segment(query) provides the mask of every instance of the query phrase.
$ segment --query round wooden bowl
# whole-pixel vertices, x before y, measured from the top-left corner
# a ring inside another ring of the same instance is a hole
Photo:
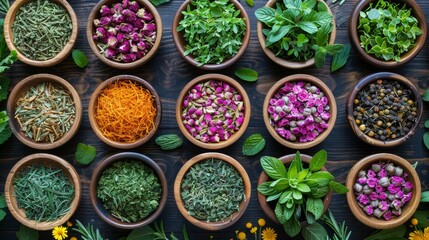
[[[180,21],[183,20],[183,16],[182,12],[185,11],[190,4],[192,0],[185,0],[179,8],[176,13],[173,20],[172,26],[172,30],[173,40],[176,47],[180,55],[189,63],[194,66],[204,70],[218,70],[223,69],[230,66],[238,60],[244,53],[249,43],[250,39],[251,29],[250,20],[244,7],[236,0],[230,0],[230,2],[234,4],[236,8],[240,10],[240,16],[245,19],[246,25],[246,31],[244,36],[242,40],[242,44],[238,52],[232,58],[228,59],[223,62],[219,64],[206,64],[199,66],[201,62],[197,62],[192,55],[185,55],[185,47],[187,43],[183,37],[183,31],[179,32],[177,30]]]
[[[128,63],[115,61],[107,58],[102,54],[97,46],[97,42],[93,39],[93,35],[96,29],[93,23],[95,19],[100,18],[100,10],[103,5],[109,6],[115,3],[121,3],[123,0],[101,0],[93,7],[89,15],[87,24],[86,33],[88,42],[91,49],[98,59],[108,66],[118,69],[125,70],[133,69],[138,67],[144,64],[150,60],[155,54],[158,50],[160,46],[162,38],[163,32],[163,27],[162,23],[161,16],[157,10],[149,0],[135,0],[142,7],[148,10],[153,16],[155,22],[156,28],[156,39],[153,46],[146,55],[139,59],[133,62]]]
[[[154,88],[146,81],[138,77],[131,75],[119,75],[110,78],[101,83],[94,91],[91,96],[90,101],[88,107],[88,114],[89,120],[91,127],[99,139],[109,146],[121,149],[128,149],[135,148],[147,142],[156,132],[160,124],[161,120],[162,113],[161,100],[158,94]],[[140,85],[149,90],[154,97],[155,101],[155,105],[157,112],[154,121],[155,125],[148,135],[134,142],[130,143],[120,142],[114,141],[104,136],[99,127],[97,121],[95,117],[96,105],[99,97],[103,89],[104,89],[110,84],[116,81],[120,81],[122,80],[130,80]]]
[[[9,125],[16,138],[29,147],[41,150],[48,150],[56,148],[65,144],[76,134],[80,126],[82,119],[82,103],[79,95],[72,85],[63,78],[49,74],[35,74],[24,79],[14,86],[9,96],[7,103],[7,110],[9,118]],[[21,128],[15,116],[15,110],[18,100],[25,95],[30,88],[35,87],[42,82],[48,82],[55,83],[61,86],[70,93],[75,105],[75,119],[74,123],[68,132],[63,137],[52,143],[50,142],[37,142],[25,135],[21,130]]]
[[[4,22],[4,32],[5,40],[9,50],[16,50],[18,59],[26,64],[38,67],[49,67],[57,64],[64,60],[71,52],[77,39],[78,31],[78,22],[77,17],[73,9],[69,3],[65,0],[51,0],[61,5],[68,13],[72,22],[72,31],[68,42],[65,46],[61,52],[51,59],[43,61],[39,61],[31,59],[25,56],[21,53],[16,48],[14,44],[14,38],[12,28],[17,13],[20,8],[24,5],[32,1],[33,0],[16,0],[11,6],[5,17]]]
[[[15,164],[8,174],[5,185],[5,197],[8,209],[14,218],[22,224],[30,228],[42,231],[50,230],[67,222],[75,212],[77,210],[82,192],[78,173],[70,163],[59,157],[54,155],[42,153],[38,153],[30,155],[23,158]],[[48,222],[41,222],[33,220],[27,218],[24,209],[19,208],[16,200],[14,188],[14,181],[15,175],[25,168],[35,164],[39,164],[53,168],[61,168],[63,172],[67,175],[71,183],[74,185],[75,191],[74,197],[71,203],[70,210],[69,212],[57,220]]]
[[[93,172],[90,183],[89,189],[90,193],[90,197],[91,203],[94,209],[101,219],[112,226],[123,229],[133,229],[137,228],[142,227],[151,223],[161,214],[165,206],[167,200],[168,192],[167,185],[167,181],[163,171],[155,161],[145,155],[139,153],[129,152],[122,152],[120,153],[114,154],[103,159],[96,167]],[[97,188],[98,182],[101,176],[105,169],[109,168],[115,162],[123,161],[126,160],[135,160],[140,161],[152,169],[157,176],[160,182],[162,189],[162,194],[160,199],[158,208],[148,216],[144,219],[136,222],[126,223],[128,222],[123,222],[118,218],[114,217],[104,206],[100,199],[98,199],[97,194]]]
[[[412,82],[406,78],[401,75],[395,73],[387,72],[379,72],[367,76],[361,79],[351,92],[347,99],[346,110],[347,118],[350,125],[355,135],[364,142],[371,145],[379,147],[390,147],[397,146],[405,142],[413,136],[417,131],[423,115],[423,103],[422,99],[418,90]],[[369,84],[378,80],[379,79],[384,79],[393,80],[397,81],[401,83],[410,90],[413,94],[417,103],[417,116],[415,124],[405,136],[393,140],[383,141],[370,137],[360,130],[358,125],[355,123],[355,119],[353,115],[354,104],[354,100],[359,92]]]
[[[275,207],[275,205],[273,206],[266,201],[268,197],[264,195],[257,191],[257,196],[259,204],[261,208],[268,218],[272,221],[279,224],[279,221],[278,221],[274,211]],[[329,206],[332,199],[332,197],[333,193],[331,189],[325,196],[323,199],[324,208],[323,213],[324,211],[325,213]],[[279,158],[285,165],[289,165],[291,161],[295,159],[295,154],[290,154]],[[258,179],[258,186],[261,184],[270,180],[269,176],[263,171],[262,171]],[[303,163],[308,164],[309,164],[312,157],[308,155],[302,154],[301,155],[301,159]],[[327,171],[326,167],[322,167],[321,171]],[[305,221],[301,223],[306,223],[306,221]]]
[[[370,3],[378,1],[379,0],[363,0],[358,2],[352,11],[349,20],[348,28],[348,32],[351,44],[357,52],[359,56],[367,62],[377,67],[391,69],[396,68],[403,65],[411,60],[419,53],[423,46],[426,38],[427,32],[427,28],[425,16],[418,4],[414,1],[399,0],[395,0],[392,2],[405,3],[412,9],[412,13],[416,18],[419,22],[419,27],[422,31],[422,35],[419,36],[416,40],[416,45],[406,53],[402,55],[399,62],[395,61],[384,61],[374,56],[369,54],[362,48],[360,44],[360,40],[357,28],[359,21],[360,12],[367,8]]]
[[[211,150],[224,148],[231,145],[239,139],[243,134],[246,130],[250,120],[251,112],[250,101],[248,96],[245,90],[238,82],[231,78],[225,75],[219,74],[206,74],[195,78],[189,82],[185,86],[180,93],[178,99],[176,103],[176,120],[178,124],[180,130],[185,137],[192,143],[202,148],[209,149]],[[244,120],[238,131],[234,132],[227,140],[214,143],[205,143],[193,137],[186,128],[182,120],[183,103],[185,96],[189,93],[190,89],[199,83],[209,81],[209,80],[222,81],[226,83],[235,88],[242,97],[244,104],[244,110],[245,108]]]
[[[261,21],[257,21],[257,34],[260,45],[267,57],[280,66],[292,69],[300,69],[308,67],[314,65],[315,61],[314,58],[308,59],[307,61],[301,62],[293,61],[278,57],[273,52],[272,50],[266,47],[265,42],[266,36],[262,33],[265,26]],[[334,44],[336,36],[336,29],[335,18],[332,19],[333,28],[330,34],[329,39],[329,44]],[[279,0],[269,0],[265,6],[270,7],[274,7]],[[329,14],[333,15],[328,5],[322,0],[317,0],[327,6]]]
[[[337,116],[337,107],[335,98],[329,87],[322,81],[320,79],[310,75],[302,74],[294,74],[281,79],[278,81],[271,87],[266,95],[263,106],[263,117],[265,125],[271,136],[281,144],[289,148],[294,149],[306,149],[315,146],[323,141],[330,133],[334,127]],[[325,95],[328,99],[330,108],[330,112],[331,116],[327,123],[330,126],[326,129],[311,142],[306,142],[302,143],[298,141],[293,142],[286,139],[279,135],[276,131],[274,127],[270,125],[270,121],[268,109],[270,100],[273,95],[286,83],[293,82],[297,82],[300,81],[306,82],[318,87]]]
[[[349,207],[355,217],[364,224],[372,228],[381,229],[390,229],[404,224],[412,217],[420,202],[421,194],[421,186],[419,177],[413,166],[406,160],[396,155],[385,153],[380,153],[365,157],[356,163],[349,172],[346,181],[346,187],[351,190],[346,194]],[[402,167],[405,173],[408,173],[408,180],[413,184],[412,197],[410,201],[406,203],[404,207],[402,207],[402,215],[395,217],[388,221],[383,219],[379,219],[373,216],[368,216],[359,206],[354,193],[354,184],[361,170],[369,169],[372,164],[380,161],[393,163],[394,165]]]
[[[211,231],[215,231],[224,229],[231,226],[241,218],[247,208],[250,200],[251,194],[251,183],[248,175],[246,171],[243,167],[238,161],[231,157],[227,155],[221,153],[211,152],[206,152],[193,157],[185,163],[179,171],[176,177],[174,184],[174,195],[177,207],[185,219],[194,225],[200,228]],[[198,219],[188,214],[187,210],[184,206],[183,200],[181,196],[181,185],[184,177],[191,167],[196,164],[200,162],[212,158],[217,159],[225,162],[233,166],[241,176],[243,180],[244,190],[245,197],[239,205],[239,211],[236,212],[223,221],[214,222],[210,222],[203,220]]]

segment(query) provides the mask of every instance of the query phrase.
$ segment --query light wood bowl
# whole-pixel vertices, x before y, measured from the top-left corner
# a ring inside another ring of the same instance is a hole
[[[72,22],[72,30],[69,41],[65,46],[61,52],[51,59],[43,61],[39,61],[28,58],[21,53],[16,48],[14,44],[14,39],[12,31],[12,27],[14,23],[15,18],[18,11],[22,6],[32,1],[33,0],[16,0],[11,6],[5,17],[4,30],[5,40],[9,50],[16,50],[17,54],[19,60],[29,65],[40,67],[49,67],[57,64],[64,60],[71,52],[77,39],[78,31],[78,22],[77,17],[73,9],[69,3],[65,0],[52,0],[61,5],[68,13]]]
[[[180,130],[185,137],[192,143],[202,148],[209,149],[211,150],[224,148],[231,145],[239,139],[243,135],[247,128],[250,120],[251,112],[250,100],[245,90],[238,82],[231,78],[225,75],[219,74],[206,74],[195,78],[189,82],[185,86],[180,93],[178,99],[176,103],[176,120]],[[205,143],[201,141],[196,139],[189,133],[184,124],[181,117],[183,109],[182,105],[185,97],[188,93],[191,88],[199,83],[209,81],[209,80],[222,81],[228,83],[230,86],[235,88],[242,97],[244,103],[244,107],[245,111],[243,124],[240,126],[239,130],[233,133],[229,139],[215,143]]]
[[[210,63],[199,66],[200,62],[195,61],[195,56],[189,55],[185,55],[185,47],[187,43],[183,37],[183,31],[179,32],[177,30],[180,21],[183,20],[183,16],[182,12],[185,11],[190,4],[192,0],[185,0],[179,8],[176,13],[173,20],[172,27],[173,40],[176,47],[180,55],[189,63],[194,66],[204,70],[218,70],[223,69],[230,66],[236,62],[244,53],[248,46],[250,39],[251,29],[250,20],[245,9],[238,1],[234,0],[229,1],[234,4],[236,8],[240,10],[240,16],[245,19],[246,25],[246,31],[244,36],[242,40],[242,45],[236,55],[231,58],[226,60],[219,64],[214,64]]]
[[[427,33],[427,28],[425,16],[423,12],[419,6],[415,1],[399,0],[393,0],[393,2],[404,3],[408,5],[412,10],[412,15],[414,15],[419,22],[419,26],[422,31],[422,35],[419,36],[416,40],[416,45],[406,53],[402,55],[399,62],[393,61],[385,61],[367,53],[361,46],[359,36],[357,29],[359,22],[360,11],[362,11],[369,6],[370,2],[374,2],[377,0],[363,0],[358,2],[352,11],[350,15],[348,27],[348,32],[351,44],[357,52],[359,56],[367,62],[377,67],[389,69],[393,69],[403,65],[408,62],[412,60],[420,51],[424,45]]]
[[[346,110],[347,118],[350,125],[355,135],[364,142],[371,145],[379,147],[392,147],[397,146],[402,144],[412,137],[416,133],[419,128],[420,123],[423,115],[423,102],[421,97],[419,91],[412,82],[403,76],[395,73],[387,72],[379,72],[367,76],[361,79],[351,92],[347,99]],[[414,96],[417,103],[417,114],[416,121],[413,126],[408,133],[404,136],[393,140],[383,141],[370,137],[360,130],[358,125],[355,123],[355,119],[353,115],[354,107],[354,100],[359,92],[369,84],[378,80],[379,79],[396,80],[402,84],[412,92]]]
[[[279,224],[279,221],[278,221],[274,211],[275,207],[275,205],[271,205],[270,203],[266,201],[268,197],[264,195],[257,191],[257,195],[259,204],[261,208],[268,218],[272,221]],[[324,209],[323,212],[326,212],[329,206],[332,199],[332,197],[333,193],[331,189],[323,198]],[[290,154],[279,158],[285,165],[289,165],[291,161],[295,159],[295,154]],[[258,179],[258,186],[261,184],[270,180],[269,176],[263,171],[262,171]],[[308,155],[302,154],[300,154],[302,162],[308,165],[309,165],[310,161],[312,157]],[[326,167],[322,167],[321,171],[327,171]],[[306,221],[301,222],[301,224],[307,223],[306,222]],[[272,202],[276,204],[276,201]],[[300,215],[304,216],[304,214]]]
[[[90,124],[92,129],[99,139],[109,146],[121,149],[129,149],[138,147],[147,142],[156,132],[161,122],[162,110],[161,103],[161,99],[155,89],[146,81],[136,76],[130,75],[118,75],[108,79],[103,82],[96,88],[91,96],[90,101],[88,107],[88,115]],[[136,83],[149,90],[154,97],[155,101],[155,107],[157,111],[154,121],[155,125],[148,135],[136,141],[131,143],[127,143],[114,141],[104,136],[98,126],[95,116],[96,105],[101,92],[110,84],[116,81],[120,81],[123,80],[130,80]]]
[[[80,96],[71,84],[61,77],[49,74],[35,74],[24,79],[14,86],[9,96],[7,103],[7,111],[9,118],[9,125],[16,138],[24,144],[32,148],[43,150],[50,150],[61,146],[68,142],[77,132],[81,124],[83,111]],[[18,121],[14,118],[17,101],[26,94],[29,89],[43,82],[49,82],[58,84],[68,91],[74,101],[76,114],[74,123],[68,132],[63,137],[52,143],[50,142],[37,142],[27,136],[22,132]]]
[[[248,175],[246,171],[243,167],[238,161],[231,157],[227,155],[221,153],[211,152],[207,152],[198,155],[192,158],[185,163],[179,171],[176,177],[174,184],[174,195],[177,207],[185,219],[194,225],[200,228],[211,231],[215,231],[224,229],[231,226],[240,219],[246,210],[250,200],[251,194],[251,183]],[[243,180],[244,190],[245,197],[239,206],[239,211],[234,213],[230,216],[224,221],[212,222],[207,222],[207,221],[198,219],[188,214],[187,210],[184,206],[183,200],[181,196],[181,185],[184,177],[191,167],[196,164],[207,159],[211,159],[212,158],[217,159],[225,162],[233,166],[241,176]]]
[[[323,141],[330,133],[334,127],[336,121],[337,115],[337,107],[335,98],[332,92],[328,86],[320,79],[310,75],[302,74],[294,74],[281,79],[278,81],[271,87],[266,95],[263,106],[263,117],[265,125],[267,129],[271,135],[276,141],[285,146],[292,149],[305,149],[310,148],[317,145]],[[306,82],[318,87],[325,95],[328,99],[330,108],[330,112],[331,116],[327,123],[329,126],[311,142],[306,142],[302,143],[298,141],[293,142],[285,139],[276,132],[274,127],[270,125],[269,115],[268,110],[270,99],[285,83],[293,82],[297,82],[300,81]]]
[[[114,3],[119,3],[123,0],[101,0],[93,7],[90,13],[88,18],[86,30],[87,40],[91,49],[98,59],[110,67],[122,70],[127,70],[136,68],[143,65],[151,59],[159,49],[161,43],[163,32],[163,28],[161,16],[157,10],[149,0],[135,0],[140,6],[145,8],[153,15],[156,28],[156,39],[153,46],[146,55],[139,59],[133,62],[128,63],[115,61],[107,58],[102,54],[97,46],[96,41],[92,37],[95,32],[95,28],[93,23],[95,19],[100,17],[99,11],[104,4],[109,6]]]
[[[396,155],[385,153],[380,153],[365,157],[359,161],[352,167],[347,176],[346,183],[346,187],[351,190],[346,194],[349,207],[355,217],[364,224],[372,228],[381,229],[390,229],[405,224],[413,215],[419,205],[422,191],[419,177],[413,166],[406,160]],[[379,219],[373,216],[368,216],[359,206],[354,193],[354,183],[355,183],[360,170],[369,169],[372,164],[380,161],[389,162],[395,165],[403,168],[404,172],[409,174],[408,179],[413,185],[412,196],[411,200],[402,207],[402,215],[395,217],[388,221],[383,219]]]
[[[57,156],[43,153],[36,153],[23,158],[15,164],[8,174],[5,185],[5,197],[8,209],[14,218],[22,224],[30,228],[42,231],[50,230],[67,222],[75,212],[77,210],[80,200],[82,190],[81,188],[79,175],[71,164],[65,160]],[[61,168],[68,177],[75,188],[75,194],[71,204],[69,212],[57,220],[49,222],[41,222],[29,219],[26,217],[24,209],[19,208],[16,199],[14,189],[14,179],[16,174],[24,168],[35,164],[41,164],[47,167],[57,168]]]
[[[133,229],[145,226],[153,222],[162,212],[165,206],[167,200],[168,194],[167,180],[163,171],[155,161],[143,154],[132,152],[121,152],[106,157],[97,165],[93,172],[91,179],[89,188],[91,204],[100,218],[112,226],[123,229]],[[141,162],[152,169],[157,176],[161,185],[162,192],[158,208],[144,219],[136,222],[127,223],[122,221],[114,216],[106,210],[101,200],[97,198],[97,188],[98,182],[104,170],[110,167],[115,162],[123,161],[125,160],[136,160]]]
[[[304,68],[309,67],[315,64],[314,58],[308,59],[307,61],[301,62],[293,61],[282,58],[276,56],[271,49],[267,48],[265,44],[266,36],[262,33],[265,26],[261,21],[257,21],[257,34],[260,45],[266,56],[274,62],[280,66],[292,69],[300,69]],[[333,28],[330,34],[329,39],[329,44],[334,44],[336,36],[336,30],[335,17],[333,16],[332,22]],[[269,0],[265,6],[270,7],[274,7],[279,0]],[[317,0],[327,6],[329,14],[333,15],[328,5],[322,0]]]

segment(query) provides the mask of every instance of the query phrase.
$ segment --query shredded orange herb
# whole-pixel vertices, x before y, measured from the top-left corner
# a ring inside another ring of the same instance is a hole
[[[95,116],[97,123],[104,136],[113,141],[128,143],[134,142],[148,135],[155,125],[155,117],[157,113],[154,96],[150,92],[149,90],[130,80],[119,80],[110,84],[101,92],[96,105]]]

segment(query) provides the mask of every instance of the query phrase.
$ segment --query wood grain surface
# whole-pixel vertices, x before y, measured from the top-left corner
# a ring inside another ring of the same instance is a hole
[[[262,117],[263,100],[268,90],[277,80],[292,74],[303,73],[313,75],[321,79],[332,91],[336,98],[338,113],[336,124],[330,135],[319,145],[300,152],[311,155],[321,149],[328,150],[328,163],[326,167],[333,173],[337,181],[344,182],[350,168],[359,160],[371,154],[386,152],[399,155],[412,163],[419,161],[417,170],[420,175],[423,190],[429,188],[429,170],[428,151],[423,144],[422,137],[425,132],[423,125],[424,121],[429,119],[429,112],[424,112],[423,120],[415,136],[401,146],[383,149],[369,146],[354,135],[347,121],[345,111],[347,97],[359,79],[369,74],[382,71],[366,63],[352,50],[350,58],[345,68],[331,74],[329,63],[319,69],[312,67],[300,70],[290,70],[277,65],[265,56],[257,40],[255,10],[264,5],[267,1],[255,0],[255,7],[250,7],[242,0],[241,1],[251,20],[251,37],[249,46],[239,61],[227,68],[216,72],[235,78],[234,71],[241,67],[251,68],[259,72],[259,80],[254,83],[240,82],[248,93],[251,102],[252,114],[248,129],[240,139],[232,145],[219,151],[235,158],[244,166],[248,173],[253,187],[249,207],[242,217],[235,225],[218,232],[211,232],[194,227],[184,219],[177,209],[173,194],[174,179],[181,166],[189,159],[196,155],[207,151],[192,144],[186,140],[180,149],[172,151],[162,151],[155,143],[153,138],[142,146],[131,150],[145,154],[155,160],[165,172],[169,186],[168,198],[166,207],[158,221],[163,220],[166,231],[182,238],[182,226],[186,224],[191,240],[207,240],[212,236],[218,240],[229,240],[235,236],[235,230],[245,230],[245,223],[250,221],[254,223],[261,217],[266,218],[257,201],[256,192],[257,181],[261,170],[259,159],[263,154],[279,157],[296,152],[287,148],[276,142],[266,130]],[[4,185],[8,172],[18,160],[32,153],[46,152],[60,156],[73,164],[80,175],[82,186],[82,196],[80,205],[72,220],[78,219],[85,224],[92,223],[107,239],[114,240],[127,235],[130,230],[122,230],[112,227],[100,219],[92,208],[89,197],[89,184],[93,169],[107,154],[124,151],[110,147],[99,140],[90,127],[88,116],[88,103],[93,91],[102,81],[119,74],[131,74],[142,78],[152,84],[161,97],[163,110],[161,126],[155,136],[170,133],[180,134],[175,117],[175,104],[180,90],[192,79],[208,72],[192,66],[179,55],[173,43],[171,25],[175,13],[183,1],[173,0],[157,8],[161,15],[164,28],[163,39],[159,50],[151,60],[138,69],[122,71],[111,68],[100,61],[90,50],[85,33],[88,15],[97,0],[75,0],[69,1],[78,16],[79,32],[75,47],[84,51],[89,59],[89,64],[84,70],[74,65],[71,55],[58,65],[48,68],[37,68],[18,62],[6,74],[12,81],[12,86],[31,74],[48,73],[57,75],[69,81],[80,94],[84,111],[82,123],[78,132],[68,143],[56,149],[47,151],[36,150],[25,146],[13,136],[6,142],[0,146],[0,190],[4,192]],[[390,70],[409,78],[419,89],[422,94],[429,86],[429,47],[426,42],[422,50],[414,60],[399,68]],[[354,218],[348,207],[345,195],[334,194],[330,207],[339,222],[344,220],[353,232],[353,239],[362,239],[375,230],[367,227]],[[336,43],[348,43],[347,26],[350,12],[358,0],[348,0],[342,5],[326,0],[336,18],[337,32]],[[261,133],[268,143],[261,153],[253,157],[242,156],[241,148],[244,140],[253,133]],[[74,160],[74,153],[79,142],[94,145],[97,150],[96,160],[89,166],[81,167]],[[19,224],[9,213],[0,224],[0,239],[15,239]],[[281,226],[268,221],[267,225],[273,227],[279,234],[278,239],[282,240],[287,239]],[[427,16],[429,16],[429,0],[416,0]],[[41,232],[40,239],[47,240],[52,239],[51,231]],[[5,109],[5,100],[0,105],[0,109]],[[70,232],[69,237],[77,235]],[[429,209],[427,204],[424,208]]]

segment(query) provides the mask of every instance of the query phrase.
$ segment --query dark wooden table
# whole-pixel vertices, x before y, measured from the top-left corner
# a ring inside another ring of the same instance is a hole
[[[167,232],[173,232],[181,238],[183,223],[187,226],[191,239],[196,240],[214,239],[227,240],[235,236],[235,230],[245,230],[245,223],[250,221],[255,224],[258,218],[265,217],[259,206],[256,196],[257,179],[261,171],[259,158],[265,154],[278,157],[296,152],[277,143],[268,133],[262,120],[262,105],[266,92],[276,81],[290,74],[301,73],[310,74],[320,78],[333,90],[338,106],[338,117],[334,129],[325,141],[312,148],[300,152],[311,155],[321,149],[328,150],[328,168],[340,182],[344,182],[349,169],[360,159],[368,155],[383,152],[393,153],[407,159],[412,163],[419,161],[418,170],[424,190],[429,188],[429,172],[428,151],[423,144],[422,137],[425,131],[423,123],[414,137],[402,146],[386,149],[372,147],[360,141],[353,133],[346,120],[345,111],[345,104],[347,96],[359,79],[366,75],[381,71],[363,62],[353,51],[346,67],[334,73],[329,72],[329,63],[319,69],[312,67],[302,70],[290,70],[276,65],[265,56],[257,40],[255,10],[264,5],[267,1],[255,0],[255,7],[250,7],[241,0],[251,19],[251,42],[244,55],[237,63],[226,69],[218,72],[235,78],[234,71],[240,67],[252,68],[260,74],[257,83],[241,82],[250,97],[252,106],[252,115],[250,125],[242,138],[231,146],[219,151],[235,158],[246,168],[252,183],[252,195],[249,206],[241,220],[231,227],[219,232],[210,232],[199,229],[186,222],[177,209],[173,194],[173,182],[180,167],[190,158],[207,150],[196,147],[186,140],[180,149],[173,151],[161,151],[152,139],[143,146],[130,150],[145,154],[155,160],[163,169],[168,179],[169,189],[167,205],[158,221],[163,220]],[[163,109],[161,126],[156,135],[171,133],[180,134],[175,118],[175,103],[181,88],[193,78],[208,72],[193,67],[180,57],[173,43],[171,28],[173,17],[182,1],[174,0],[157,8],[162,16],[164,31],[161,47],[153,59],[142,67],[131,71],[120,71],[108,67],[98,60],[89,48],[85,31],[89,12],[95,4],[96,0],[77,0],[69,1],[79,18],[79,37],[75,47],[84,51],[89,59],[89,65],[83,70],[74,65],[71,56],[53,68],[36,68],[17,62],[7,74],[13,82],[12,86],[27,76],[37,73],[51,73],[62,77],[69,81],[80,94],[84,109],[83,121],[78,133],[70,142],[57,149],[45,152],[57,155],[73,163],[80,175],[83,189],[80,206],[71,220],[77,219],[84,223],[90,223],[100,230],[103,236],[112,240],[128,235],[129,231],[113,228],[98,217],[90,204],[88,187],[94,166],[108,154],[121,151],[107,146],[98,139],[90,127],[87,112],[90,97],[95,88],[105,79],[120,74],[131,74],[141,77],[151,83],[161,96]],[[4,182],[9,171],[18,160],[30,154],[42,152],[25,146],[13,136],[0,147],[0,190],[4,192]],[[420,88],[421,93],[429,87],[429,47],[426,43],[421,52],[414,60],[402,67],[391,71],[404,75]],[[353,239],[362,239],[373,231],[359,222],[350,212],[344,195],[334,195],[330,208],[339,221],[344,220],[353,232]],[[337,30],[337,43],[348,43],[347,26],[350,12],[357,0],[348,0],[342,5],[327,0],[336,18]],[[255,157],[244,157],[241,152],[243,140],[253,133],[261,133],[267,141],[265,149]],[[98,151],[96,159],[90,166],[84,167],[78,166],[74,161],[74,152],[79,142],[94,145]],[[0,224],[0,239],[16,239],[15,234],[20,224],[9,214]],[[268,222],[279,234],[278,240],[287,239],[281,226]],[[421,7],[429,17],[429,1],[417,0]],[[51,231],[41,232],[41,239],[45,240],[52,239]],[[429,113],[425,112],[423,121],[429,119]],[[1,109],[5,109],[5,101],[0,104]]]

